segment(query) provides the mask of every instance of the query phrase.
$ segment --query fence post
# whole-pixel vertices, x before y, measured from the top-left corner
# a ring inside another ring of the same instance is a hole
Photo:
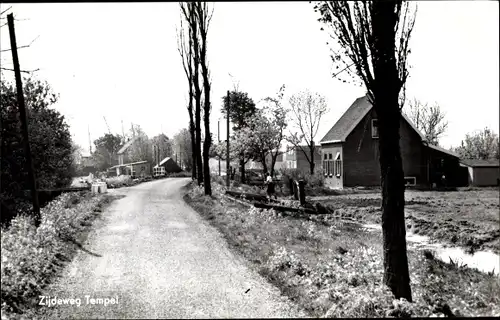
[[[300,205],[305,205],[305,185],[304,180],[299,180],[298,185],[299,183],[299,193]]]

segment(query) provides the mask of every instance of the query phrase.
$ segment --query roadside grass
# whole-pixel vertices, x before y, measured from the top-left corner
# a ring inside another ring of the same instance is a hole
[[[76,193],[65,193],[59,196],[41,209],[42,219],[41,225],[36,228],[31,217],[24,215],[18,216],[12,220],[9,227],[1,229],[1,304],[2,319],[15,319],[30,318],[32,313],[38,308],[38,296],[42,291],[73,257],[78,249],[85,250],[82,245],[93,222],[110,203],[117,197],[109,194],[99,194],[93,195],[88,191]]]
[[[408,250],[414,303],[395,299],[382,282],[383,276],[382,247],[380,235],[365,232],[355,225],[343,222],[329,215],[314,216],[300,215],[284,215],[274,211],[246,207],[222,196],[223,188],[214,183],[214,197],[203,196],[203,188],[191,185],[185,197],[186,201],[224,235],[230,246],[244,256],[258,272],[279,288],[281,292],[299,305],[312,317],[379,317],[392,316],[401,317],[412,316],[423,317],[441,315],[470,316],[500,316],[500,278],[453,264],[446,264],[432,257],[432,253]]]
[[[434,240],[439,240],[449,244],[464,247],[471,253],[477,250],[488,249],[500,254],[500,222],[498,192],[492,189],[474,190],[467,191],[441,192],[407,190],[405,194],[406,202],[405,206],[406,218],[408,226],[414,233],[428,236]],[[375,192],[370,194],[353,194],[328,197],[318,197],[312,198],[312,202],[319,202],[329,208],[334,215],[366,223],[380,223],[380,194]]]

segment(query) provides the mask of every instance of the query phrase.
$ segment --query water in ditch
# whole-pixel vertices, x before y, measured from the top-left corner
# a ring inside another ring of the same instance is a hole
[[[415,234],[411,232],[407,231],[406,236],[407,242],[411,245],[419,249],[429,249],[434,252],[436,257],[446,263],[450,263],[450,259],[462,266],[463,264],[470,268],[474,268],[486,273],[486,272],[493,272],[500,277],[500,256],[492,251],[478,251],[472,254],[467,253],[464,249],[457,247],[446,246],[442,243],[436,242],[431,242],[429,237]],[[381,226],[376,224],[365,224],[360,226],[366,230],[369,231],[381,230]]]

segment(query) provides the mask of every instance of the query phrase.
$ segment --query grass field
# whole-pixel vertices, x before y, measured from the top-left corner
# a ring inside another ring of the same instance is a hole
[[[419,191],[407,190],[405,194],[405,210],[408,230],[418,234],[426,235],[433,239],[442,241],[446,243],[464,247],[471,251],[489,249],[497,253],[500,252],[500,210],[498,189],[485,189],[481,190],[468,190],[444,192]],[[316,201],[328,206],[335,211],[336,215],[357,220],[361,222],[374,223],[380,223],[381,216],[380,211],[381,194],[373,192],[361,194],[347,194],[335,196],[312,197],[310,201]]]

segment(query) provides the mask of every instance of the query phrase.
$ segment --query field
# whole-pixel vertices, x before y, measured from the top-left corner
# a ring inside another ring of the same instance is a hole
[[[383,271],[381,234],[366,232],[353,223],[346,223],[333,214],[311,216],[296,214],[284,215],[273,211],[251,208],[223,197],[224,188],[214,182],[214,197],[205,197],[201,188],[192,186],[185,198],[187,202],[224,235],[229,245],[247,259],[250,265],[299,305],[312,317],[377,317],[394,316],[398,317],[415,316],[419,317],[436,316],[500,316],[500,282],[497,276],[484,273],[453,263],[445,263],[435,258],[431,252],[409,248],[408,254],[413,298],[413,303],[395,299],[382,283]],[[333,200],[329,198],[328,202],[337,207],[337,213],[341,212],[354,218],[364,212],[375,221],[380,214],[378,207],[380,202],[376,195],[359,194],[336,196]],[[439,200],[432,198],[419,198],[416,193],[411,206],[423,205],[424,201],[430,202]]]
[[[407,224],[407,229],[415,233],[428,236],[432,239],[438,240],[448,244],[461,246],[466,248],[470,251],[489,249],[497,253],[500,253],[500,215],[499,194],[498,189],[488,189],[464,190],[445,192],[439,192],[407,190],[405,194],[405,209]],[[373,192],[360,194],[347,194],[335,196],[311,197],[311,201],[315,201],[328,206],[335,211],[336,215],[346,218],[350,218],[362,222],[379,224],[381,218],[380,209],[381,197],[380,193]]]

